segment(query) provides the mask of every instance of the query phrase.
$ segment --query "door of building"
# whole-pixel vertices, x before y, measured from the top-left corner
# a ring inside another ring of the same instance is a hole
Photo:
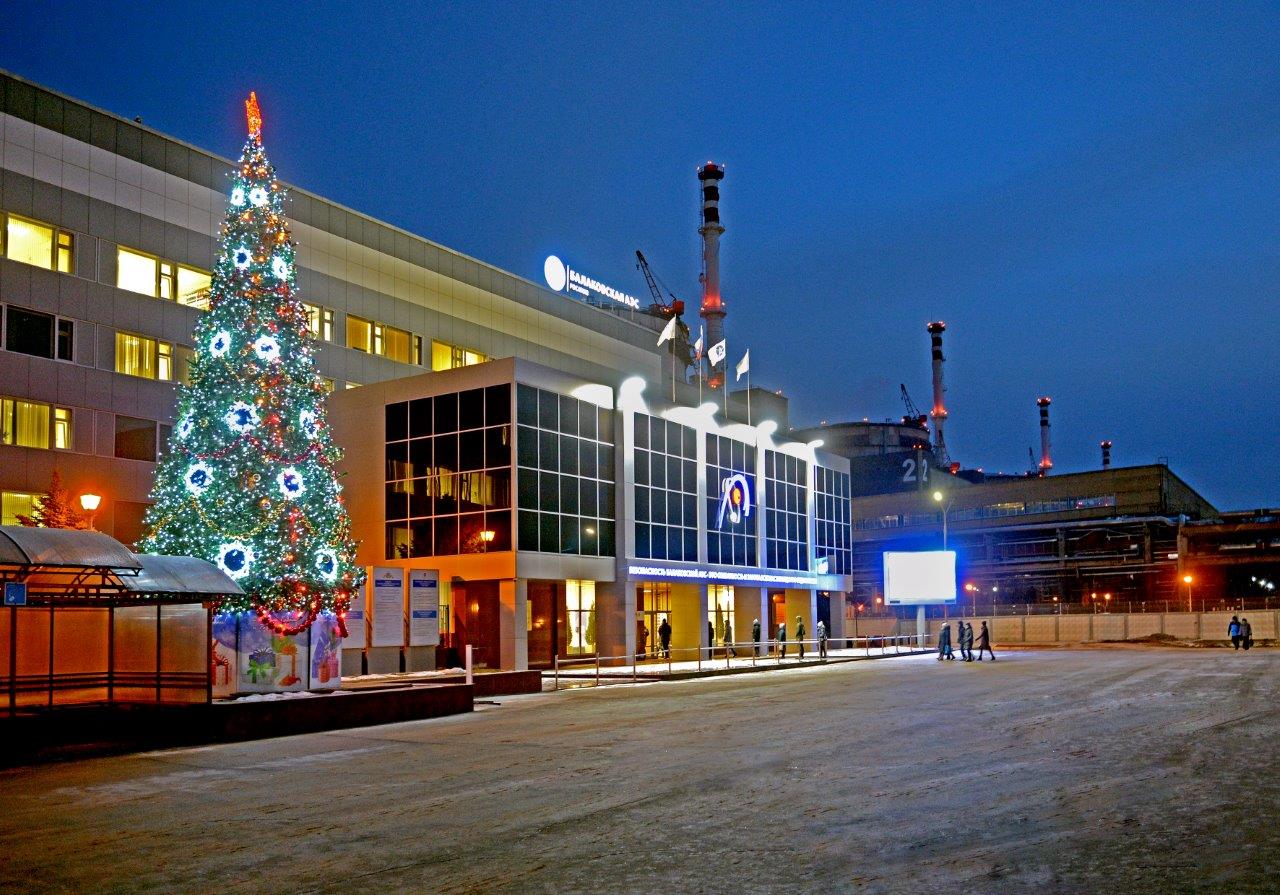
[[[638,658],[660,659],[661,646],[658,631],[664,619],[669,620],[670,616],[671,587],[669,583],[647,582],[637,585],[636,600],[637,609],[636,622],[636,652]]]

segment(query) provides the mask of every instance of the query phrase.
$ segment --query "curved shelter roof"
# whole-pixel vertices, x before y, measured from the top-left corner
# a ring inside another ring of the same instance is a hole
[[[116,540],[100,532],[23,526],[0,526],[0,564],[11,565],[73,567],[135,571],[143,568],[137,556]]]
[[[19,526],[0,526],[0,576],[28,582],[30,595],[42,600],[69,601],[204,602],[215,596],[244,594],[242,589],[220,569],[205,560],[190,557],[135,554],[118,541],[100,532]]]

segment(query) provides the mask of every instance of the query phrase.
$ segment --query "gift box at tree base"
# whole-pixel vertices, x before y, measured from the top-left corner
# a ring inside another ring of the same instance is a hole
[[[263,624],[254,612],[218,613],[214,618],[211,669],[214,698],[257,693],[271,693],[337,689],[341,683],[341,639],[335,613],[322,611],[307,629],[293,634],[282,634]]]

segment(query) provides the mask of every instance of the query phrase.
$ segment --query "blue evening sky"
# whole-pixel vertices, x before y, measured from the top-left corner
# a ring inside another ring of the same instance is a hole
[[[1099,440],[1112,438],[1118,465],[1162,458],[1222,509],[1280,504],[1277,301],[1280,289],[1280,7],[1273,3],[912,4],[681,3],[11,4],[0,15],[0,67],[230,157],[243,139],[242,95],[256,88],[263,105],[269,151],[284,179],[539,282],[549,251],[607,282],[643,295],[632,252],[642,247],[663,280],[694,307],[698,296],[697,165],[708,158],[724,163],[722,268],[731,361],[751,347],[755,382],[790,394],[793,423],[901,415],[897,383],[906,382],[918,405],[929,404],[928,319],[946,319],[951,453],[967,465],[1021,471],[1038,436],[1035,396],[1052,394],[1055,456],[1059,471],[1097,466]]]

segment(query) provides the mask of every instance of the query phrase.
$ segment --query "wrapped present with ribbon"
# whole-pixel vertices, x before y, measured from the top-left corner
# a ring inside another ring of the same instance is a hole
[[[271,683],[274,677],[275,667],[274,662],[268,663],[262,663],[257,661],[251,657],[248,664],[248,675],[251,682],[255,684],[262,683]]]

